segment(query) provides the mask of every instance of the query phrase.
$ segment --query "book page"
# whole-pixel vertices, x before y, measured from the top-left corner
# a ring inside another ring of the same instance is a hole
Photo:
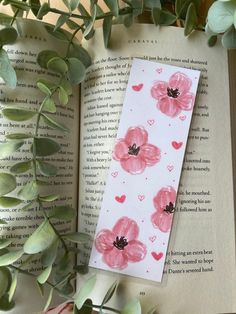
[[[99,272],[101,287],[96,288],[101,294],[98,299],[102,297],[102,292],[118,277],[121,281],[121,287],[118,291],[120,306],[127,297],[134,296],[139,297],[143,305],[144,314],[153,305],[157,305],[158,314],[174,313],[230,313],[235,311],[235,236],[231,144],[229,87],[227,53],[219,44],[213,48],[207,47],[207,38],[204,33],[194,33],[188,38],[184,38],[183,29],[162,27],[158,28],[152,25],[135,25],[127,30],[121,26],[114,26],[112,33],[111,49],[105,50],[102,45],[102,31],[97,31],[95,38],[88,43],[90,52],[94,58],[94,64],[90,68],[83,88],[81,120],[81,139],[79,201],[80,209],[79,226],[81,230],[94,235],[103,192],[110,163],[131,62],[134,57],[200,70],[201,74],[197,97],[185,156],[174,221],[166,262],[162,284],[158,285],[150,281],[145,281]],[[185,116],[181,114],[177,119],[184,120]],[[86,259],[89,254],[89,249],[83,255]],[[147,104],[147,109],[154,104]],[[114,177],[118,174],[113,172]]]
[[[3,48],[8,51],[9,57],[14,65],[17,73],[18,81],[17,86],[14,90],[6,87],[2,80],[0,82],[0,107],[4,108],[7,106],[18,106],[28,109],[32,108],[38,110],[41,103],[45,95],[37,88],[36,83],[39,78],[47,78],[56,82],[59,78],[54,72],[47,73],[36,64],[36,57],[39,52],[46,49],[51,49],[63,52],[64,45],[62,41],[57,40],[48,34],[41,23],[33,21],[28,21],[21,24],[22,37],[18,39],[17,43]],[[75,90],[73,96],[66,107],[60,105],[55,101],[58,106],[54,119],[70,128],[70,133],[64,133],[57,130],[53,130],[46,125],[40,122],[39,135],[46,137],[50,136],[61,145],[61,150],[56,154],[43,159],[53,164],[59,168],[57,175],[49,178],[41,177],[40,179],[49,181],[51,185],[46,187],[41,193],[45,195],[52,193],[59,195],[59,199],[56,203],[67,204],[75,208],[77,203],[77,181],[78,131],[78,90]],[[43,213],[36,209],[33,204],[27,211],[21,211],[21,204],[16,208],[0,208],[0,217],[6,221],[7,225],[0,225],[0,237],[10,239],[14,242],[10,246],[14,249],[20,249],[27,238],[44,219]],[[18,281],[19,285],[16,296],[16,308],[12,310],[15,313],[30,313],[42,309],[46,301],[42,299],[35,284],[28,279],[27,276],[22,275]],[[6,133],[34,133],[36,119],[23,122],[13,122],[0,117],[0,142],[4,142]],[[9,168],[15,163],[28,160],[32,157],[29,150],[31,146],[26,142],[19,151],[1,161],[1,172],[9,172]],[[74,224],[62,221],[55,221],[55,227],[62,232],[67,232],[75,228]],[[37,255],[28,266],[27,270],[33,273],[42,271],[42,265],[38,261]],[[18,184],[17,191],[21,188],[23,183],[28,181],[32,177],[32,173],[29,171],[18,176]],[[35,292],[32,287],[31,295],[33,302],[27,302],[29,288],[34,286]],[[17,261],[14,265],[19,266],[22,261]],[[49,209],[52,205],[49,202],[47,206]],[[28,289],[22,289],[25,285]]]

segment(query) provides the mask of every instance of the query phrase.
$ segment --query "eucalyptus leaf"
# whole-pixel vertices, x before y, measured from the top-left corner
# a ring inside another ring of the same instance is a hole
[[[62,206],[57,206],[52,209],[49,214],[49,217],[57,219],[62,220],[64,221],[73,219],[76,215],[76,211],[71,207],[67,205],[60,205]]]
[[[9,289],[9,302],[11,302],[15,293],[17,285],[18,271],[15,271],[12,277],[12,281]]]
[[[70,273],[71,269],[71,260],[70,256],[67,251],[59,260],[55,267],[54,268],[54,279],[53,277],[55,284],[57,284],[58,285],[67,278],[69,273]]]
[[[133,20],[133,15],[132,14],[129,14],[125,15],[125,16],[123,20],[124,26],[128,28],[129,27],[133,24],[134,18]]]
[[[112,22],[112,16],[108,16],[104,18],[103,23],[103,31],[104,45],[107,49],[108,47],[111,34]]]
[[[57,240],[57,237],[49,221],[48,220],[44,220],[41,224],[26,241],[24,245],[24,252],[28,254],[35,254],[45,250],[50,246]]]
[[[217,42],[217,35],[213,35],[209,37],[208,41],[208,45],[209,47],[213,47]]]
[[[142,314],[141,310],[141,306],[139,301],[137,299],[133,299],[129,301],[124,307],[121,311],[120,313],[123,314]]]
[[[0,239],[0,249],[6,248],[8,246],[12,243],[12,240],[8,239]]]
[[[64,105],[64,106],[68,103],[69,97],[68,99],[68,95],[65,89],[61,86],[60,85],[58,92],[58,96],[60,104]]]
[[[69,28],[73,30],[78,29],[79,29],[82,27],[74,21],[70,19],[69,18],[66,22],[66,24]]]
[[[24,173],[28,171],[32,168],[32,161],[30,160],[28,161],[17,163],[10,168],[10,171],[15,174],[19,174]]]
[[[49,266],[43,270],[43,272],[37,277],[37,281],[41,284],[44,284],[47,280],[49,277],[52,270],[52,265]]]
[[[131,5],[133,10],[133,16],[137,16],[141,14],[142,14],[143,10],[143,1],[137,0],[130,0]]]
[[[62,86],[64,90],[65,90],[68,96],[72,95],[72,87],[68,80],[66,79],[62,79],[60,83],[60,86]]]
[[[37,16],[37,17],[40,21],[49,11],[50,13],[50,8],[49,4],[45,2],[46,3],[43,3],[38,11]]]
[[[104,0],[105,3],[109,9],[115,17],[118,17],[119,13],[119,8],[118,1],[116,0]]]
[[[34,138],[35,150],[36,156],[48,156],[57,153],[61,148],[59,144],[53,140],[48,138]]]
[[[96,282],[96,275],[94,275],[91,277],[86,281],[83,284],[80,288],[79,292],[74,296],[74,300],[75,304],[79,311],[81,309],[83,305],[89,294],[90,294],[94,287]]]
[[[40,0],[29,0],[30,5],[31,9],[31,10],[35,16],[36,17],[37,17],[39,9],[40,9],[41,3],[40,5]]]
[[[24,143],[24,142],[17,140],[13,140],[8,142],[0,144],[0,159],[4,159],[3,158],[8,156],[15,152],[15,151],[19,150]]]
[[[37,62],[42,68],[46,68],[47,70],[47,64],[49,60],[55,57],[58,57],[59,56],[57,52],[53,50],[44,50],[40,52],[37,57]]]
[[[160,25],[171,25],[176,22],[177,17],[175,15],[168,11],[164,10],[161,11],[160,20]]]
[[[49,97],[47,97],[43,100],[42,107],[42,111],[50,112],[51,113],[55,113],[56,111],[56,107],[55,103],[53,99]]]
[[[3,116],[9,120],[14,121],[24,121],[32,119],[37,113],[36,111],[25,109],[21,109],[14,107],[10,108],[6,108],[2,110]]]
[[[58,30],[54,31],[54,27],[53,26],[48,24],[49,25],[45,25],[45,28],[49,34],[58,39],[64,41],[68,41],[68,36],[67,38],[66,32],[61,29],[56,29]]]
[[[86,27],[86,28],[83,34],[84,36],[85,37],[90,34],[90,33],[93,29],[93,26],[96,18],[97,12],[97,8],[96,3],[92,8],[91,16],[91,20],[90,21]]]
[[[69,241],[74,243],[83,244],[87,243],[91,241],[91,237],[87,234],[79,232],[71,232],[73,233],[62,234],[61,236],[65,239]]]
[[[222,44],[225,48],[229,49],[233,49],[236,48],[236,31],[233,25],[228,31],[223,34],[222,39]]]
[[[21,200],[17,198],[11,197],[3,196],[1,197],[0,198],[0,207],[5,208],[12,208],[17,206],[22,203],[22,200]]]
[[[110,299],[111,299],[114,294],[115,291],[117,287],[117,282],[114,282],[108,290],[102,302],[102,306],[107,303],[108,303]]]
[[[11,273],[7,267],[0,267],[0,298],[7,292],[10,286],[12,278],[11,277]]]
[[[0,267],[3,266],[7,266],[13,263],[19,259],[24,253],[24,252],[22,249],[20,250],[11,251],[5,254],[0,256]]]
[[[160,0],[144,0],[144,6],[147,8],[151,9],[157,7],[155,8],[160,8],[161,10],[161,4]]]
[[[45,124],[54,129],[55,129],[65,132],[69,132],[69,129],[64,125],[56,121],[47,115],[46,114],[42,114],[42,117]]]
[[[0,13],[0,24],[4,25],[8,25],[6,26],[10,25],[10,24],[12,20],[12,16],[6,15],[8,14]]]
[[[34,201],[31,201],[29,202],[24,206],[19,210],[21,211],[26,211],[31,208],[33,207]]]
[[[11,64],[6,51],[4,49],[0,49],[0,75],[8,87],[14,88],[16,87],[17,81],[16,73],[14,69]]]
[[[83,64],[79,59],[72,57],[67,59],[68,65],[68,76],[69,80],[72,84],[76,84],[76,85],[80,83],[84,80],[86,72],[85,66]]]
[[[8,139],[18,140],[22,139],[26,139],[33,138],[33,135],[32,134],[18,133],[9,133],[11,134],[7,134],[6,137]]]
[[[63,75],[68,71],[68,67],[66,63],[62,58],[58,57],[54,57],[50,59],[47,64],[47,68],[51,70],[61,74]]]
[[[68,297],[74,292],[74,288],[71,283],[72,282],[67,281],[69,282],[67,282],[61,287],[60,288],[59,294],[62,296],[67,297]]]
[[[52,93],[50,87],[47,83],[47,81],[43,80],[38,80],[36,84],[39,89],[45,94],[49,96],[51,96]]]
[[[58,247],[59,243],[59,239],[57,239],[45,250],[44,250],[41,258],[42,264],[45,267],[47,267],[53,264],[55,261],[57,254]]]
[[[54,288],[51,288],[49,294],[48,293],[48,298],[44,308],[43,312],[46,312],[48,308],[49,307],[52,300],[53,292],[54,292]]]
[[[196,28],[197,24],[197,19],[198,21],[195,5],[192,3],[190,3],[190,4],[187,11],[185,23],[184,28],[184,35],[186,36],[190,35],[192,31]]]
[[[92,64],[92,60],[91,57],[86,49],[84,49],[81,45],[73,43],[71,44],[69,51],[69,57],[73,57],[78,59],[83,63],[86,68],[90,66]]]
[[[16,178],[12,175],[8,173],[0,173],[0,196],[6,195],[14,190],[15,190],[16,186]]]
[[[44,286],[39,283],[38,282],[37,280],[36,283],[36,284],[39,290],[39,292],[42,298],[43,296],[44,298]]]
[[[57,20],[56,24],[54,28],[54,32],[55,31],[64,25],[69,18],[69,16],[61,14]]]
[[[45,176],[54,176],[56,175],[58,171],[57,167],[52,164],[39,160],[37,160],[37,165],[40,172],[42,174]]]
[[[88,265],[76,265],[74,268],[74,270],[80,274],[87,274],[89,270]]]
[[[92,314],[93,312],[93,304],[91,299],[87,299],[87,301],[86,299],[81,309],[79,311],[75,305],[74,314]]]
[[[70,7],[71,11],[73,11],[78,7],[80,0],[71,0],[70,3]]]
[[[9,296],[7,293],[1,297],[0,300],[0,310],[3,311],[9,311],[14,308],[15,304],[14,301],[9,302]]]
[[[0,44],[3,45],[7,45],[15,43],[16,40],[18,36],[17,32],[14,27],[8,26],[10,27],[6,27],[0,30]]]
[[[152,18],[155,25],[159,25],[160,23],[161,9],[156,7],[153,7],[152,10]]]
[[[21,199],[28,200],[33,200],[37,198],[39,192],[37,182],[35,180],[31,180],[33,181],[30,181],[19,190],[18,195]]]
[[[53,194],[48,194],[50,195],[41,196],[39,197],[40,201],[45,202],[52,202],[58,199],[59,197],[59,195]]]

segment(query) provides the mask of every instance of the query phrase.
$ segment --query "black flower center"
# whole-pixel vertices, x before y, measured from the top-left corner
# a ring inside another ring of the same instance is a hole
[[[169,202],[169,205],[166,205],[166,209],[165,207],[164,212],[169,213],[167,214],[171,214],[174,213],[175,209],[173,203],[171,202]]]
[[[116,248],[120,250],[124,250],[124,247],[128,245],[128,243],[127,239],[123,236],[119,237],[117,235],[115,242],[114,240],[113,244]]]
[[[180,94],[179,90],[178,89],[178,88],[175,89],[167,87],[167,95],[172,98],[177,98]]]
[[[135,143],[133,145],[128,147],[129,151],[128,149],[128,153],[129,155],[133,155],[137,156],[140,150],[140,147],[137,147]]]

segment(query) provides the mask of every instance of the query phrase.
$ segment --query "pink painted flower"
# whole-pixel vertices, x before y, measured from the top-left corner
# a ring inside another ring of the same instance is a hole
[[[148,144],[148,134],[146,130],[142,127],[130,127],[127,132],[124,138],[118,140],[114,148],[113,154],[113,158],[118,161],[119,161],[123,169],[128,172],[132,174],[138,174],[143,172],[147,166],[152,166],[156,164],[156,163],[160,161],[160,149],[152,144]]]
[[[172,222],[174,209],[174,204],[176,200],[176,192],[174,188],[170,186],[166,187],[164,187],[160,190],[159,190],[157,194],[154,198],[153,200],[154,206],[157,210],[152,214],[151,219],[153,226],[163,232],[167,232],[170,230]]]
[[[151,89],[151,93],[152,97],[159,101],[155,104],[159,110],[163,113],[171,117],[175,117],[183,110],[187,111],[192,110],[194,103],[195,98],[194,94],[190,92],[190,90],[192,83],[191,79],[185,74],[180,72],[175,72],[170,78],[168,83],[164,81],[157,81]]]
[[[117,221],[112,230],[106,229],[101,230],[97,235],[95,241],[95,246],[98,251],[103,254],[103,260],[108,266],[112,268],[121,270],[127,267],[129,262],[138,262],[144,259],[146,255],[146,246],[141,242],[137,240],[139,232],[139,227],[135,221],[127,217],[122,217]]]

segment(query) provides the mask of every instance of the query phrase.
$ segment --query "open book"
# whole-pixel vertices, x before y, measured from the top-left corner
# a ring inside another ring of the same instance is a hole
[[[59,226],[61,230],[67,231],[75,228],[94,236],[107,175],[114,145],[131,63],[134,57],[200,70],[201,76],[184,162],[172,232],[165,266],[163,279],[161,284],[91,269],[91,272],[97,272],[98,280],[93,295],[93,300],[101,300],[111,283],[118,278],[120,282],[120,288],[117,292],[117,305],[123,304],[128,297],[138,297],[142,304],[142,313],[147,313],[150,307],[156,305],[159,314],[188,313],[232,313],[236,311],[235,223],[234,210],[233,157],[234,122],[233,124],[234,111],[230,106],[233,102],[235,90],[233,83],[236,67],[220,44],[213,48],[207,47],[205,34],[195,32],[188,39],[184,38],[182,29],[170,27],[158,28],[152,25],[135,25],[128,29],[116,24],[112,31],[111,49],[105,50],[102,43],[102,30],[97,30],[93,39],[85,43],[93,59],[93,65],[88,69],[86,78],[79,91],[75,91],[68,107],[58,107],[57,118],[70,127],[71,131],[67,137],[46,128],[41,130],[41,134],[55,134],[63,149],[52,160],[60,168],[59,175],[52,179],[54,186],[54,192],[61,195],[61,201],[65,200],[78,209],[78,221],[74,221],[72,225],[64,224]],[[40,50],[54,48],[63,49],[61,42],[57,42],[36,22],[23,26],[24,36],[17,45],[9,46],[9,52],[17,67],[19,83],[15,91],[7,89],[1,84],[0,104],[8,103],[28,106],[40,103],[41,95],[35,87],[35,82],[41,73],[35,62],[35,56]],[[19,241],[31,233],[32,228],[40,222],[41,217],[31,212],[22,212],[12,209],[0,209],[0,217],[9,223],[0,227],[0,234],[12,237]],[[22,278],[22,289],[18,289],[16,297],[17,307],[11,313],[31,313],[40,310],[40,298],[33,288],[32,282]],[[12,123],[0,118],[0,131],[1,139],[13,127]],[[88,246],[79,258],[84,261],[88,261],[90,250]],[[7,171],[8,164],[15,160],[7,159],[1,163],[1,171]],[[38,265],[31,263],[31,270],[40,270]],[[24,155],[19,153],[13,156],[21,161]],[[32,287],[32,294],[29,304],[27,294]]]

